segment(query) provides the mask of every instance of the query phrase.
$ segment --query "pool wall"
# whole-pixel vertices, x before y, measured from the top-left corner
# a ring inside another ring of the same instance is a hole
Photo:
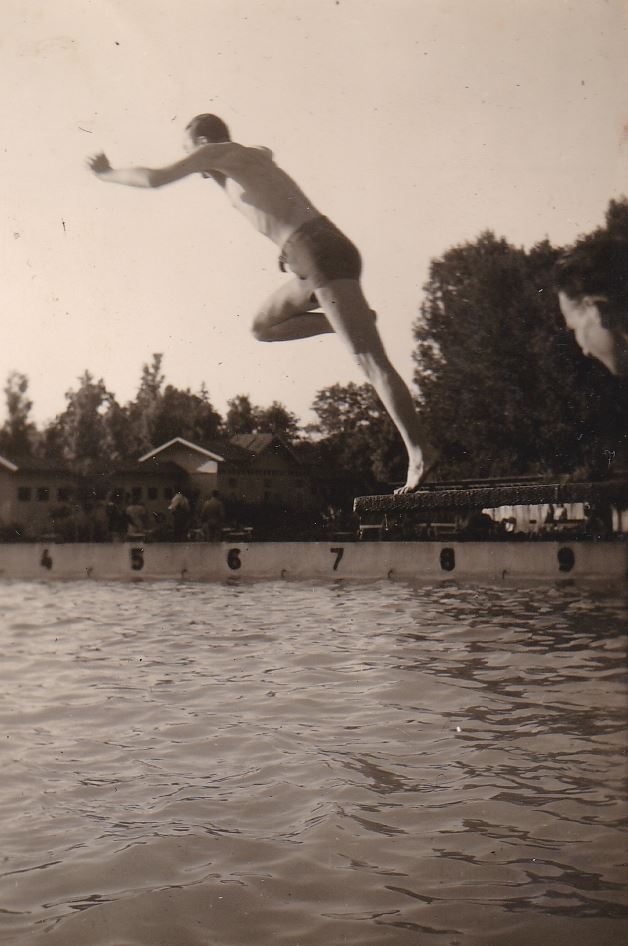
[[[628,578],[628,542],[352,542],[344,544],[331,541],[290,543],[129,543],[78,543],[62,544],[26,543],[0,545],[0,579],[185,580],[205,582],[222,581],[234,577],[253,580],[346,578],[375,580],[385,578],[433,581],[444,579],[506,581],[510,579],[557,580],[564,578],[625,583]]]

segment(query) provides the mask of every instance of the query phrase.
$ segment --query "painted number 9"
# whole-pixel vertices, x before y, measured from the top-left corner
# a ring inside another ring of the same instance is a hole
[[[48,570],[52,569],[53,562],[49,552],[48,548],[45,548],[42,553],[40,561],[40,565]]]

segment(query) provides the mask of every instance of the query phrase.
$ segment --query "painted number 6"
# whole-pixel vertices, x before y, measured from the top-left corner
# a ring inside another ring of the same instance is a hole
[[[227,561],[228,567],[232,570],[237,570],[241,568],[242,564],[240,557],[240,548],[233,548],[228,550],[227,557]]]

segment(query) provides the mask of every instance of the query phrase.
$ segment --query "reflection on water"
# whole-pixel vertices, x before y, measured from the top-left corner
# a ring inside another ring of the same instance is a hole
[[[626,668],[625,601],[570,588],[499,589],[381,584],[134,585],[13,583],[1,585],[0,796],[0,942],[18,946],[146,946],[388,944],[621,944],[628,936],[626,813]]]

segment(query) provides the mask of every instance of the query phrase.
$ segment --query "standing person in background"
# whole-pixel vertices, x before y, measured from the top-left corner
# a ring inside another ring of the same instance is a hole
[[[225,510],[217,490],[213,490],[210,497],[204,502],[201,511],[201,518],[205,537],[208,542],[217,542],[221,540],[222,536],[222,530],[225,518]]]
[[[172,516],[174,535],[174,541],[184,541],[187,537],[191,511],[188,498],[179,490],[174,496],[169,504],[168,509]]]
[[[133,500],[127,495],[128,503],[125,510],[128,525],[127,532],[128,535],[141,534],[145,532],[148,524],[146,506],[139,500]]]

